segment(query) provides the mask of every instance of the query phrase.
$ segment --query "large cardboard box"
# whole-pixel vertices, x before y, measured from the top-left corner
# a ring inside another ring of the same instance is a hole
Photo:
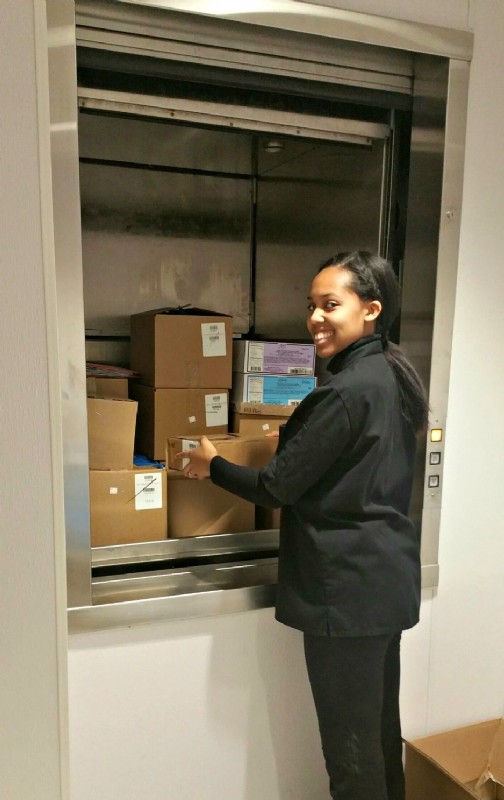
[[[208,437],[217,450],[218,454],[235,464],[257,468],[261,468],[269,463],[276,451],[278,443],[278,438],[265,436],[244,437],[234,434]],[[166,447],[167,466],[171,469],[182,470],[189,461],[186,459],[176,457],[178,453],[195,449],[199,444],[199,437],[172,437],[167,440]]]
[[[495,719],[441,733],[431,736],[406,742],[406,800],[468,800],[473,797],[482,800],[501,800],[504,796],[504,719]]]
[[[264,435],[270,432],[278,431],[281,425],[285,423],[294,410],[295,406],[291,406],[259,403],[238,403],[233,406],[232,421],[232,432],[245,436],[253,436]]]
[[[129,469],[133,467],[133,459],[136,417],[138,405],[136,401],[107,398],[87,398],[88,436],[89,468],[95,470],[112,470]]]
[[[91,545],[95,547],[128,543],[161,540],[167,538],[167,491],[166,470],[131,469],[118,471],[90,471],[90,499]]]
[[[218,385],[229,390],[232,378],[232,317],[208,311],[193,309],[182,314],[174,313],[175,309],[156,309],[131,316],[131,368],[140,374],[141,383],[158,388],[212,388]]]
[[[121,399],[128,399],[128,378],[87,377],[86,381],[87,397],[95,397]]]
[[[203,434],[226,433],[228,429],[228,392],[226,388],[208,389],[158,389],[134,383],[130,385],[130,394],[138,403],[138,414],[135,444],[135,451],[155,460],[165,459],[166,439],[175,436],[197,436]]]
[[[316,378],[308,376],[268,375],[258,375],[254,373],[247,373],[233,372],[232,400],[236,403],[248,403],[253,402],[280,405],[298,405],[316,386]]]
[[[306,375],[310,376],[314,375],[315,363],[315,345],[311,344],[241,340],[234,340],[233,345],[233,371],[244,373]]]
[[[210,479],[194,480],[187,478],[179,471],[168,470],[168,525],[170,538],[181,538],[205,535],[253,531],[255,526],[255,508],[253,504],[238,497],[213,484]]]

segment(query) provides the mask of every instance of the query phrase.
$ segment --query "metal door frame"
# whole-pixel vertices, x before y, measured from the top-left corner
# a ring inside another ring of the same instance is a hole
[[[200,47],[206,43],[194,42],[200,25],[210,16],[213,23],[221,24],[224,37],[229,36],[230,24],[240,22],[244,37],[250,39],[247,48],[231,41],[236,66],[236,53],[251,52],[250,40],[256,41],[256,48],[266,50],[268,42],[290,34],[310,37],[324,49],[332,38],[345,42],[346,63],[332,68],[348,71],[340,80],[359,81],[359,66],[351,61],[351,42],[360,56],[369,49],[371,59],[384,48],[414,57],[414,63],[428,67],[429,61],[415,60],[418,53],[447,60],[448,72],[442,182],[441,211],[438,228],[438,264],[430,396],[433,428],[445,429],[458,254],[469,68],[473,38],[471,33],[336,10],[308,2],[257,0],[254,12],[219,14],[211,12],[212,3],[195,0],[175,2],[146,2],[78,0],[77,21],[94,19],[95,30],[102,38],[98,46],[107,49],[105,30],[121,36],[121,25],[133,33],[131,20],[143,20],[145,40],[151,35],[157,45],[163,37],[158,27],[151,27],[167,12],[172,22],[179,14],[191,15],[193,42],[186,36],[184,47]],[[106,610],[92,609],[90,564],[87,450],[83,329],[82,270],[79,229],[75,226],[80,207],[78,187],[77,86],[75,74],[75,28],[51,30],[53,48],[64,41],[67,58],[64,71],[56,58],[49,58],[56,265],[59,307],[57,324],[60,334],[60,391],[63,408],[63,447],[66,489],[66,519],[68,550],[70,624],[76,628],[106,627],[146,618],[146,602],[156,618],[172,617],[176,607],[171,598],[128,602]],[[225,612],[271,604],[272,596],[267,587],[227,591],[226,597],[203,600],[193,612],[178,597],[176,616]],[[442,486],[425,491],[423,536],[429,542],[428,561],[423,570],[423,586],[436,586],[438,579],[437,553]],[[417,105],[417,128],[413,135],[412,159],[415,155],[415,132],[421,148],[423,127],[428,122],[421,117],[425,99],[413,89],[414,112]],[[258,26],[264,31],[264,47],[257,38]],[[431,464],[426,466],[426,484],[433,471]],[[424,86],[430,81],[426,67]],[[400,80],[412,80],[402,72]]]

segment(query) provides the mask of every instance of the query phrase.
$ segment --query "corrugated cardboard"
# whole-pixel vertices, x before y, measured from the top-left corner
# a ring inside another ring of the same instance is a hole
[[[129,469],[133,467],[133,458],[137,401],[106,398],[87,398],[89,468],[95,470],[114,470]]]
[[[278,438],[265,436],[244,437],[234,434],[228,434],[223,436],[212,436],[208,437],[217,450],[218,454],[235,464],[252,467],[260,468],[268,464],[276,451],[278,443]],[[199,445],[199,437],[170,437],[166,443],[166,450],[167,466],[171,469],[182,470],[188,460],[181,458],[176,458],[177,454],[183,451],[193,449]]]
[[[86,378],[87,397],[95,397],[119,399],[128,399],[128,378],[91,377]]]
[[[134,383],[130,385],[130,394],[138,403],[138,414],[135,445],[135,451],[155,460],[164,460],[167,438],[175,436],[188,436],[217,433],[226,433],[228,429],[228,392],[226,388],[208,389],[158,389]]]
[[[245,436],[256,436],[279,430],[279,427],[286,422],[294,410],[295,406],[254,403],[238,403],[233,406],[232,421],[232,431]]]
[[[504,719],[496,719],[415,740],[406,742],[406,800],[467,800],[472,797],[481,800],[500,800],[504,795]]]
[[[315,345],[306,343],[292,343],[264,341],[237,340],[233,341],[233,370],[237,372],[267,374],[314,375],[315,361]]]
[[[194,480],[185,477],[182,472],[169,470],[168,475],[168,525],[170,538],[181,538],[205,535],[254,531],[255,517],[255,509],[253,504],[238,497],[213,484],[210,479]]]
[[[136,542],[161,540],[167,538],[167,486],[165,470],[134,469],[121,471],[90,471],[90,497],[91,545],[95,547]]]
[[[231,388],[232,370],[232,317],[207,311],[204,315],[176,314],[163,313],[170,309],[158,309],[131,316],[131,368],[140,374],[141,383],[158,388],[209,388],[221,386],[227,389]]]
[[[280,405],[296,406],[316,387],[317,378],[308,376],[274,375],[260,375],[253,373],[245,373],[233,372],[232,399],[234,403],[248,403],[253,402]]]

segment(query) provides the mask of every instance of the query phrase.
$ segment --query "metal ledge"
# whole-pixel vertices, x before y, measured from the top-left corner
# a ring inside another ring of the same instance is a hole
[[[277,559],[267,559],[256,562],[238,563],[210,567],[206,566],[171,572],[161,571],[145,576],[124,576],[119,579],[97,579],[93,585],[94,605],[70,609],[68,616],[69,634],[76,634],[193,617],[202,617],[245,612],[274,606],[276,593]],[[422,566],[422,589],[438,586],[439,565]]]

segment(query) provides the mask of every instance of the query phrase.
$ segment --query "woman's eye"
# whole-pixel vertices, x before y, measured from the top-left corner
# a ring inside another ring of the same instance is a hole
[[[326,304],[325,308],[329,310],[332,310],[337,307],[338,303],[334,301],[328,301]]]
[[[308,304],[307,309],[309,312],[313,312],[315,308],[315,305],[313,304]]]

